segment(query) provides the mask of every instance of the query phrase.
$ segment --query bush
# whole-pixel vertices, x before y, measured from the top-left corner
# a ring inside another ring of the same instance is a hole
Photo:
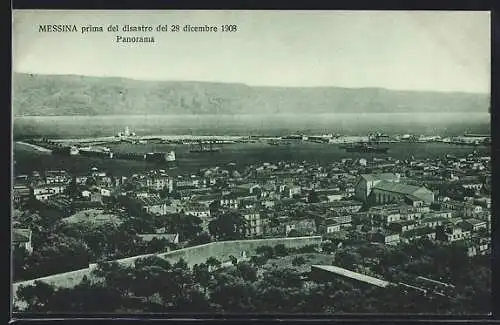
[[[274,247],[274,251],[276,256],[281,257],[287,256],[289,252],[288,251],[284,244],[279,244]]]
[[[306,262],[305,258],[301,256],[299,256],[295,257],[292,261],[292,265],[295,266],[300,266],[306,263]]]
[[[256,253],[266,258],[267,259],[273,258],[275,253],[273,252],[275,252],[273,248],[269,246],[261,246],[256,249]]]
[[[317,250],[317,246],[313,244],[312,244],[310,245],[309,245],[302,247],[298,249],[297,250],[298,253],[315,253],[319,250]]]

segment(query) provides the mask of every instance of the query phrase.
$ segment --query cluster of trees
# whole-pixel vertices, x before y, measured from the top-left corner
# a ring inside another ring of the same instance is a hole
[[[475,189],[465,188],[459,185],[453,184],[448,184],[448,183],[441,186],[440,185],[439,191],[440,195],[449,197],[452,199],[460,200],[461,201],[466,197],[476,197],[476,193]]]
[[[420,259],[424,264],[424,250],[433,259],[445,259],[441,264],[450,263],[452,259],[459,258],[458,263],[468,263],[464,266],[452,265],[458,294],[454,299],[436,296],[426,296],[414,291],[406,292],[397,287],[384,288],[365,286],[339,278],[325,282],[312,281],[308,273],[301,273],[294,267],[302,265],[306,261],[298,256],[293,259],[291,267],[279,268],[275,265],[263,268],[269,259],[297,253],[315,252],[318,247],[310,246],[292,250],[281,245],[259,247],[249,261],[238,261],[234,258],[231,266],[221,267],[222,263],[213,257],[191,268],[182,260],[173,264],[159,257],[150,257],[137,260],[133,266],[126,266],[115,263],[100,263],[91,276],[72,289],[57,289],[40,282],[28,287],[21,287],[18,291],[19,299],[28,303],[28,311],[49,312],[142,312],[223,313],[437,313],[460,314],[489,312],[489,270],[484,259],[465,262],[457,252],[448,251],[448,256],[441,255],[450,247],[441,250],[423,241],[414,248],[404,247],[400,253],[384,246],[365,247],[352,253],[344,249],[338,249],[335,263],[347,267],[375,255],[380,255],[380,274],[386,276],[391,272],[397,272],[398,267],[409,272],[417,264],[406,260]],[[435,270],[428,270],[436,272],[442,266],[437,265]],[[430,275],[424,272],[418,275]]]
[[[245,238],[248,224],[244,217],[236,212],[218,213],[216,218],[209,224],[209,233],[203,231],[201,218],[180,213],[171,214],[168,218],[155,216],[139,209],[134,212],[133,217],[125,215],[120,216],[122,223],[117,225],[108,224],[104,225],[72,224],[66,224],[57,219],[53,219],[34,213],[25,213],[18,217],[22,226],[33,230],[33,245],[35,249],[32,255],[21,249],[15,249],[14,254],[14,277],[15,281],[27,280],[53,274],[71,271],[87,267],[89,263],[105,260],[113,260],[138,255],[160,252],[178,247],[164,239],[154,239],[149,242],[144,242],[137,234],[154,233],[157,229],[164,228],[167,233],[178,233],[182,241],[189,246],[208,243],[214,238],[218,240],[236,240]]]
[[[22,249],[15,249],[14,254],[14,281],[20,281],[75,270],[87,267],[89,263],[105,260],[113,260],[137,255],[161,252],[178,247],[164,239],[154,239],[148,243],[144,241],[137,235],[155,233],[159,228],[164,228],[167,233],[178,233],[181,240],[188,246],[204,244],[209,242],[214,238],[218,240],[234,240],[244,238],[246,234],[247,222],[241,214],[232,212],[218,214],[216,219],[211,222],[209,226],[210,233],[203,231],[201,218],[181,213],[170,214],[168,218],[156,216],[130,206],[132,216],[124,215],[120,216],[122,223],[118,225],[94,225],[90,228],[88,224],[66,224],[61,222],[61,218],[56,218],[34,208],[30,211],[19,212],[17,218],[19,227],[27,228],[33,230],[33,241],[34,253],[30,255]]]
[[[210,240],[209,235],[201,233],[200,220],[195,217],[174,215],[169,224],[165,225],[165,217],[161,223],[157,217],[145,214],[134,218],[123,218],[120,225],[108,224],[97,225],[81,224],[70,224],[62,223],[57,220],[48,224],[39,221],[48,220],[36,213],[25,213],[20,219],[19,227],[24,227],[33,230],[32,245],[35,249],[31,255],[22,248],[17,248],[13,251],[14,281],[21,281],[75,270],[88,267],[89,263],[105,260],[113,260],[137,255],[161,252],[178,248],[176,244],[171,243],[165,239],[154,239],[148,242],[141,239],[137,234],[146,233],[153,233],[158,225],[163,225],[166,229],[179,234],[187,240],[192,240],[193,244],[204,243]]]
[[[339,249],[335,252],[335,265],[356,271],[358,266],[365,266],[364,273],[370,272],[394,283],[403,282],[412,284],[417,276],[422,276],[443,282],[452,284],[456,287],[454,300],[446,299],[436,304],[435,308],[440,310],[429,309],[433,312],[482,313],[489,313],[491,309],[491,268],[488,256],[479,256],[471,258],[467,257],[467,251],[464,245],[454,243],[447,245],[431,241],[427,239],[423,239],[407,244],[402,244],[396,247],[391,247],[384,245],[373,245],[367,244],[354,247],[347,247]],[[426,301],[422,306],[426,305],[430,298],[425,297],[418,301]]]
[[[33,253],[29,254],[25,249],[16,247],[13,252],[13,269],[14,281],[19,281],[37,278],[54,274],[67,272],[88,267],[89,263],[105,260],[113,260],[137,255],[161,252],[177,248],[175,244],[171,243],[165,239],[154,239],[148,242],[141,239],[137,234],[128,232],[121,227],[112,227],[108,225],[91,228],[65,225],[60,227],[57,232],[48,234],[44,233],[36,233]]]
[[[232,266],[220,268],[221,262],[214,258],[210,258],[204,263],[189,268],[183,260],[173,264],[159,257],[140,258],[133,266],[126,266],[115,263],[100,263],[89,278],[85,278],[81,283],[74,288],[57,289],[44,283],[37,282],[32,286],[18,288],[18,298],[28,304],[28,312],[52,312],[56,313],[77,312],[190,312],[196,313],[217,312],[304,312],[313,305],[308,303],[301,274],[294,270],[281,270],[274,268],[259,275],[259,267],[251,262],[239,262],[234,260]],[[259,256],[269,257],[288,254],[287,250],[280,246],[261,248]]]
[[[238,212],[231,211],[229,212],[221,213],[217,214],[216,218],[210,222],[208,226],[210,233],[215,239],[220,240],[237,240],[242,239],[245,237],[248,227],[248,223],[246,219]]]

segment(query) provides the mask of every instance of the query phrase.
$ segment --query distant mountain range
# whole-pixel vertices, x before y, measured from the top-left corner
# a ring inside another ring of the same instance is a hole
[[[337,113],[446,112],[455,113],[468,112],[489,112],[489,96],[485,94],[429,92],[423,91],[399,91],[377,88],[303,87],[256,87],[243,84],[229,83],[160,81],[143,81],[111,77],[93,77],[69,75],[37,75],[16,73],[13,77],[13,112],[15,116],[94,115],[182,114],[256,114]]]

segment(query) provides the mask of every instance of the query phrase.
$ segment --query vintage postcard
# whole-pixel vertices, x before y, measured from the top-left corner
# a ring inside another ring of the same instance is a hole
[[[491,239],[490,13],[449,11],[151,11],[13,10],[13,26],[12,283],[13,311],[18,314],[155,314],[407,314],[488,315],[491,311],[490,257]]]

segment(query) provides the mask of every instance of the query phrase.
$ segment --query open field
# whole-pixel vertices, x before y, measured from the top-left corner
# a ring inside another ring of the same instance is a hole
[[[64,219],[63,218],[63,222],[70,224],[84,224],[90,226],[115,225],[117,225],[121,223],[120,217],[112,214],[107,213],[103,210],[91,209],[78,212],[71,216]]]

